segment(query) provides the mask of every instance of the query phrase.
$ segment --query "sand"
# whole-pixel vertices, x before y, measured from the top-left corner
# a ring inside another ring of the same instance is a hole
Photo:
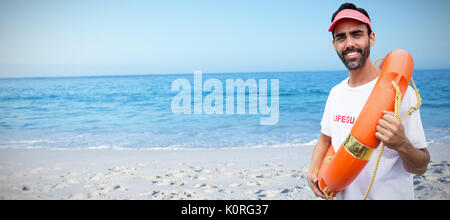
[[[0,199],[142,199],[146,200],[179,199],[195,200],[200,199],[213,199],[226,200],[243,199],[247,200],[268,199],[296,200],[301,199],[317,199],[306,182],[306,176],[313,148],[312,144],[308,146],[266,147],[226,149],[179,150],[117,150],[101,149],[79,150],[21,149],[0,149]],[[449,154],[432,151],[438,161],[433,158],[426,175],[414,178],[414,185],[417,199],[449,199],[450,191],[449,179],[450,169],[447,160]],[[448,153],[448,145],[444,150]]]

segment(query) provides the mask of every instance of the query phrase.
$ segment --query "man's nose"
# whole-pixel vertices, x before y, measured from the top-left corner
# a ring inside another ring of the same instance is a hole
[[[356,46],[356,42],[352,37],[348,37],[346,40],[345,48],[354,48]]]

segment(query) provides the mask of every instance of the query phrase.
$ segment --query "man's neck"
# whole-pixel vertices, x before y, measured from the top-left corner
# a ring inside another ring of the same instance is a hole
[[[381,72],[381,70],[377,67],[370,61],[370,57],[369,56],[363,66],[357,69],[353,70],[349,70],[349,78],[348,85],[351,87],[355,87],[363,85],[373,80],[377,77],[378,77]]]

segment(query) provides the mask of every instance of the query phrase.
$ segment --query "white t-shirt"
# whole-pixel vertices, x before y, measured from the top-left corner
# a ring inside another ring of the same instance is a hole
[[[321,124],[321,133],[330,137],[335,151],[340,147],[351,130],[367,100],[378,78],[366,84],[356,87],[349,87],[347,78],[333,88],[332,89],[327,100]],[[404,168],[401,159],[396,151],[385,147],[375,179],[370,193],[368,199],[414,199],[413,174],[407,172]],[[366,191],[374,169],[376,160],[380,147],[378,147],[367,164],[356,179],[344,190],[337,195],[337,199],[362,199]],[[419,149],[427,147],[426,141],[421,120],[420,113],[417,109],[412,115],[406,117],[402,122],[404,126],[406,136],[414,147]],[[401,105],[400,116],[404,114],[413,106],[417,103],[416,95],[413,89],[409,85]]]

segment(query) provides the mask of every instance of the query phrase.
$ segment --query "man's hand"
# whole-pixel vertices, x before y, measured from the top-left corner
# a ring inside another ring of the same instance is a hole
[[[422,175],[426,172],[428,164],[430,160],[430,156],[428,150],[425,148],[421,149],[417,149],[412,145],[408,139],[405,134],[404,127],[400,120],[394,117],[393,112],[383,111],[384,115],[382,119],[381,118],[377,127],[376,137],[385,144],[385,146],[389,148],[397,151],[402,161],[405,170],[411,173],[418,175]]]
[[[310,187],[315,194],[317,196],[324,199],[326,198],[325,196],[320,189],[318,185],[317,172],[317,170],[313,170],[315,171],[309,171],[307,175],[307,181]]]
[[[377,131],[375,134],[376,137],[385,144],[385,146],[397,151],[401,151],[404,150],[405,146],[409,141],[405,135],[404,127],[400,120],[394,117],[393,112],[383,111],[384,115],[379,121],[377,128],[376,126]]]
[[[317,175],[323,160],[327,152],[331,146],[331,137],[327,136],[328,135],[321,134],[315,147],[313,153],[310,167],[307,176],[307,181],[310,187],[315,194],[317,196],[325,199],[326,198],[319,188],[318,183]]]

